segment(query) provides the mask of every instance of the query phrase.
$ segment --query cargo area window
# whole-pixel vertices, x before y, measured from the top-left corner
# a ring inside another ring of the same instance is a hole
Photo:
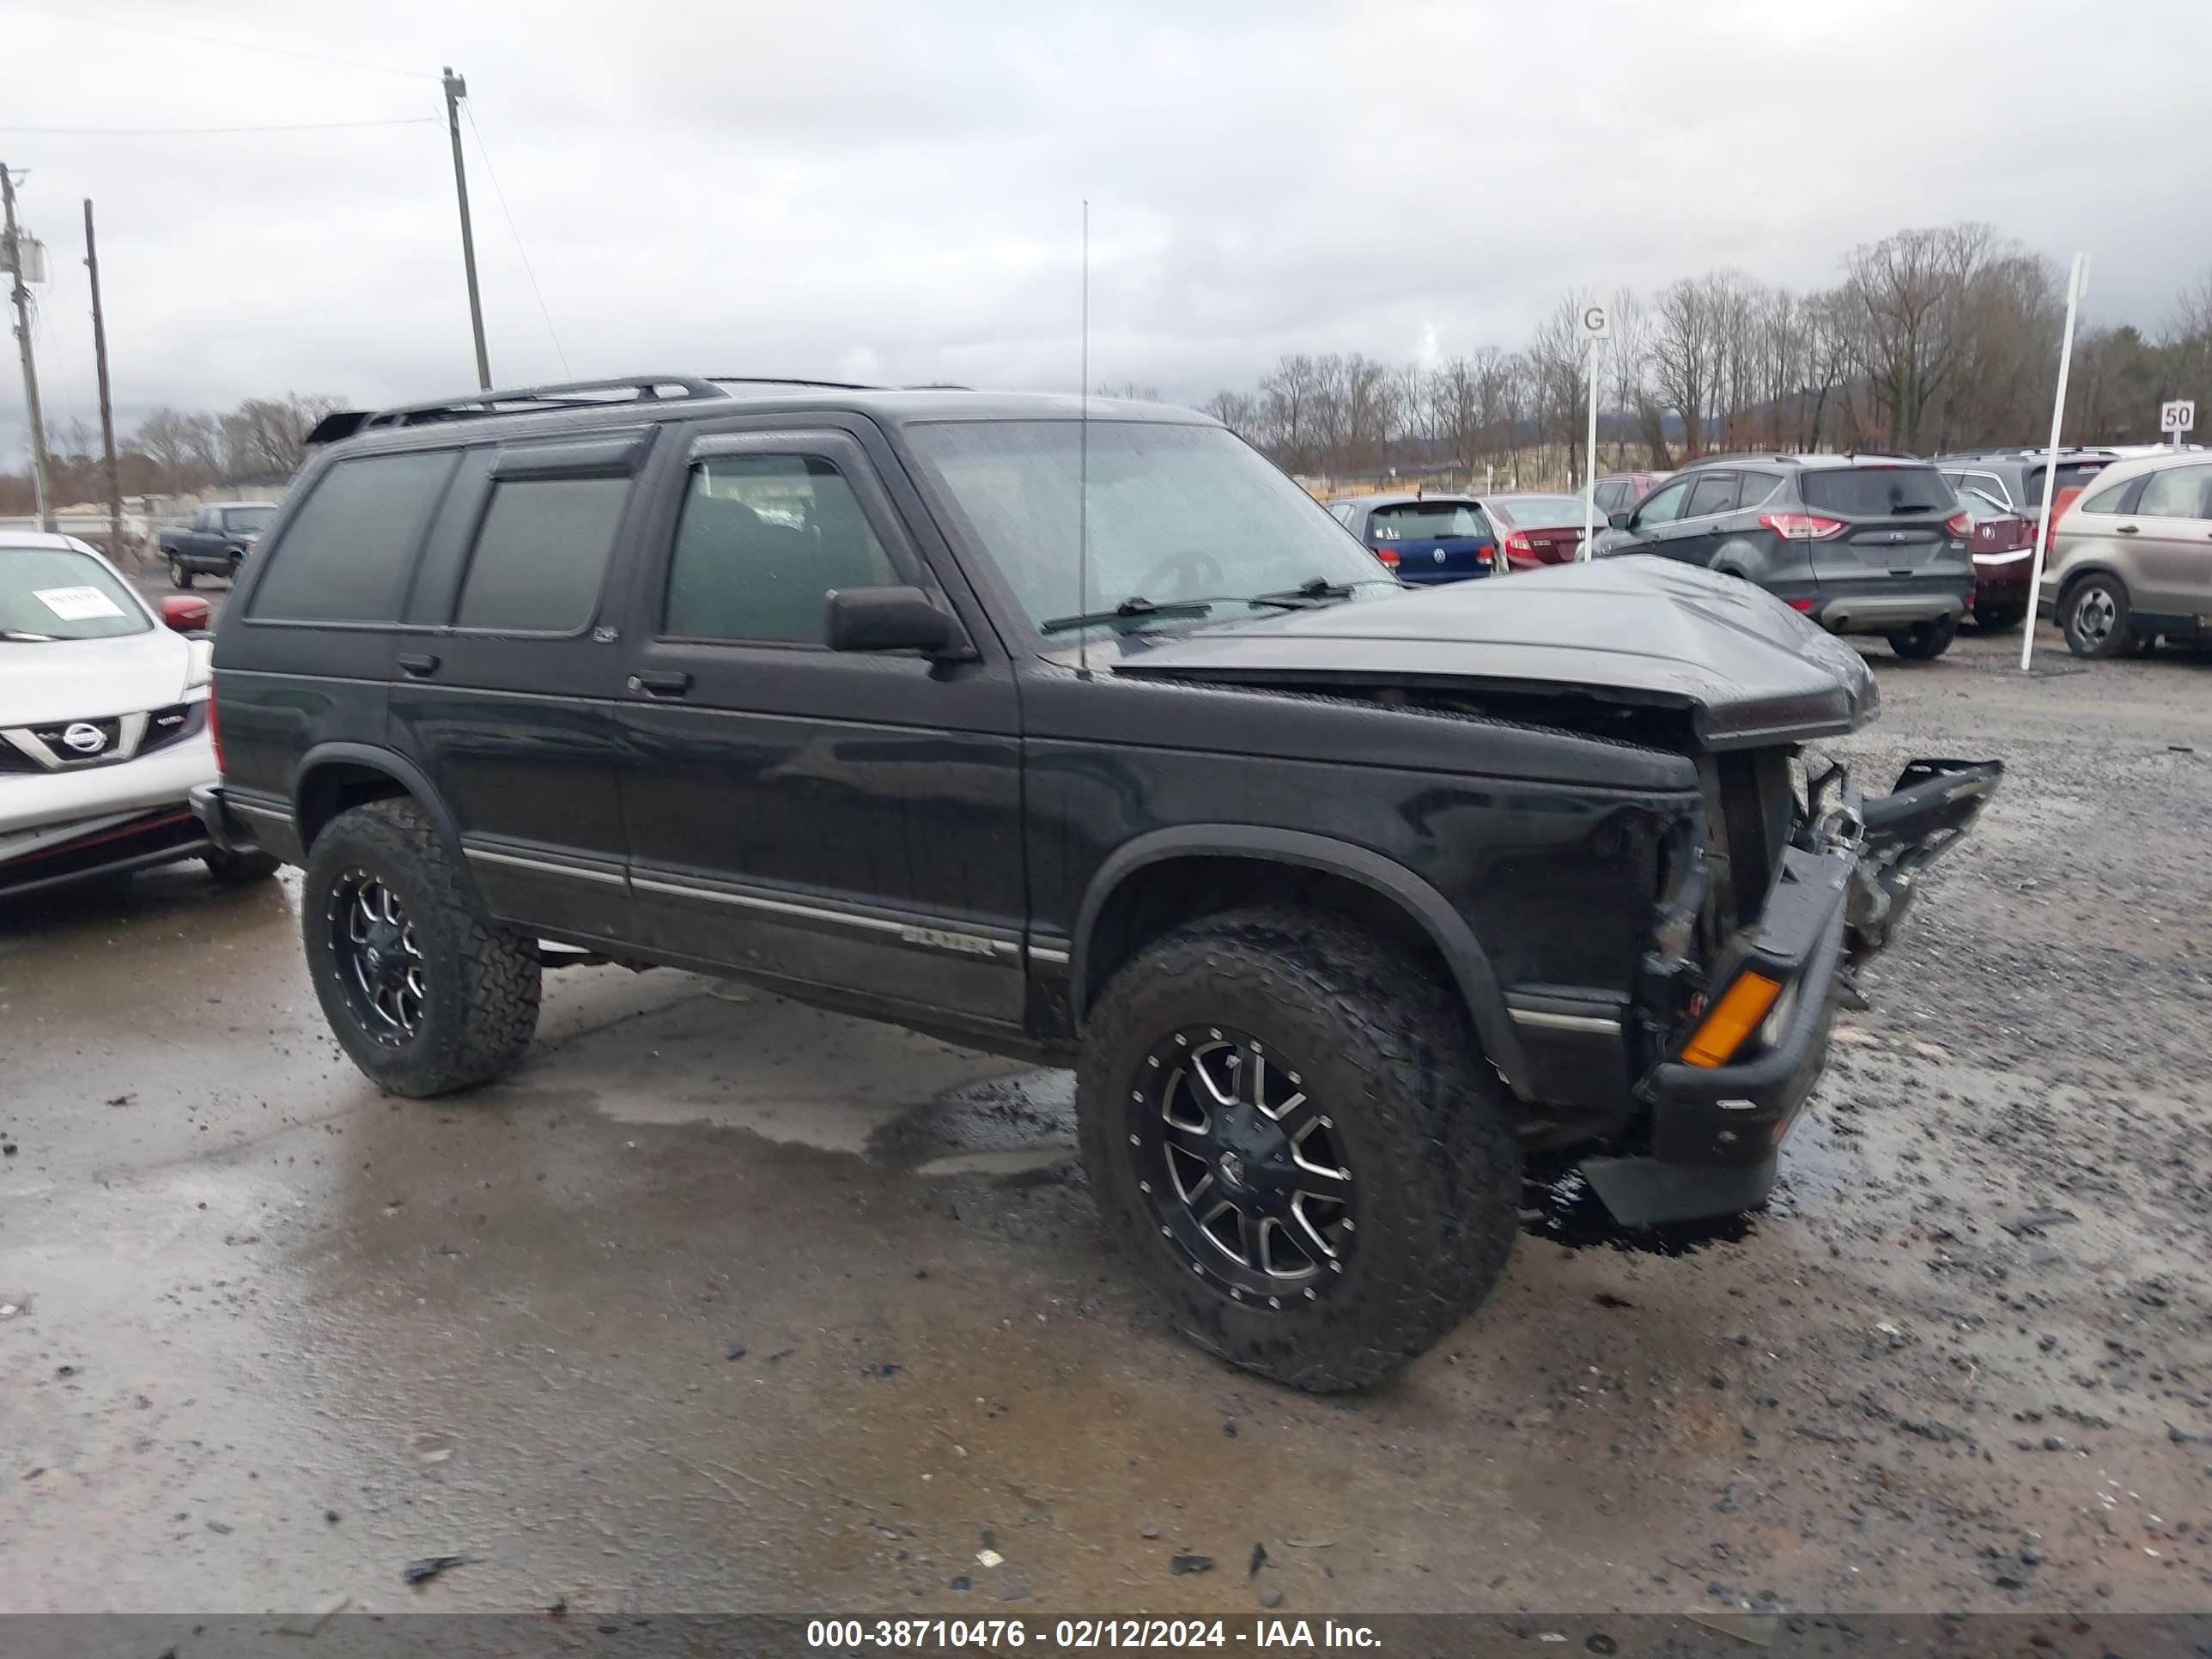
[[[458,451],[447,449],[357,458],[337,462],[324,473],[276,546],[262,555],[263,571],[248,603],[252,619],[371,623],[396,621],[409,565],[425,522],[453,470]]]
[[[498,478],[471,550],[454,619],[455,627],[488,631],[568,635],[582,630],[594,614],[632,480],[623,477]]]
[[[894,585],[902,580],[866,520],[850,483],[833,463],[817,455],[745,453],[700,459],[692,465],[672,556],[661,633],[664,637],[715,641],[823,644],[826,638],[827,594],[832,590]]]

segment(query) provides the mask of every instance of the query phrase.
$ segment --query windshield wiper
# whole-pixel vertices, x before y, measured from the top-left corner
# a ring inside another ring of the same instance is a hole
[[[33,633],[9,630],[0,630],[0,641],[30,642],[55,642],[58,636]]]
[[[1328,601],[1348,598],[1352,591],[1351,584],[1333,582],[1322,576],[1314,576],[1296,587],[1249,596],[1246,603],[1252,605],[1276,605],[1286,608],[1301,608]]]
[[[1176,601],[1158,605],[1140,595],[1129,596],[1110,611],[1076,614],[1047,620],[1039,624],[1040,633],[1048,635],[1087,626],[1146,621],[1154,619],[1205,616],[1213,609],[1210,602],[1200,600]]]

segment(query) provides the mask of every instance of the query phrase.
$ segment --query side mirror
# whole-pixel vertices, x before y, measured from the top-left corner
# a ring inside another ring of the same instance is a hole
[[[1613,512],[1607,515],[1607,522],[1612,529],[1625,531],[1630,528],[1632,511],[1624,509]]]
[[[933,659],[971,657],[975,650],[957,618],[938,606],[922,589],[910,586],[881,586],[830,592],[827,598],[827,643],[832,650],[862,652],[914,650]]]
[[[186,594],[172,594],[162,597],[160,606],[161,620],[167,628],[182,633],[193,633],[206,630],[210,622],[210,606],[206,599]]]

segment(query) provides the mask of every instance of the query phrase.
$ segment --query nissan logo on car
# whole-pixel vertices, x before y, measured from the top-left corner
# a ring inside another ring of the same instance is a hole
[[[98,753],[106,746],[106,737],[99,726],[88,722],[81,721],[69,725],[62,732],[62,741],[67,747],[79,754],[88,756]]]

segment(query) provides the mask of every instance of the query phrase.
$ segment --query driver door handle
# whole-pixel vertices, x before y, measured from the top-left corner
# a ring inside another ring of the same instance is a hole
[[[629,679],[629,689],[635,691],[642,691],[657,697],[680,697],[687,693],[692,684],[691,673],[683,671],[646,670],[634,674]]]
[[[2139,533],[2139,526],[2131,524],[2117,526],[2115,534],[2132,536]]]
[[[440,658],[431,653],[402,653],[396,656],[396,662],[406,673],[414,678],[426,678],[434,673],[440,665]]]

